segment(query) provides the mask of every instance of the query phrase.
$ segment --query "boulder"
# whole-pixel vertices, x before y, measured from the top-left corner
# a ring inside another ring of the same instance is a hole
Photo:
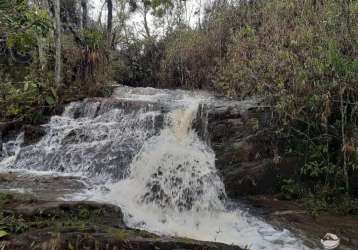
[[[270,124],[272,116],[272,112],[270,107],[266,105],[260,100],[251,99],[244,101],[220,101],[208,107],[208,134],[210,143],[216,155],[216,166],[224,182],[227,194],[231,199],[250,194],[263,194],[274,193],[279,178],[292,176],[298,167],[297,159],[287,159],[280,156],[280,150]]]
[[[24,125],[22,129],[24,133],[24,141],[23,146],[34,144],[40,141],[43,136],[45,136],[46,132],[44,128],[42,126]]]
[[[38,176],[29,174],[22,172],[4,172],[4,171],[0,173],[0,190],[11,190],[19,192],[23,194],[30,195],[37,199],[44,200],[56,200],[64,197],[68,197],[80,192],[84,192],[88,187],[87,179],[86,178],[66,176],[44,175]]]

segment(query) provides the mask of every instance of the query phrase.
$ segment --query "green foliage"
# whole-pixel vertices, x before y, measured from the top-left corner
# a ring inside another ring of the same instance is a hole
[[[95,26],[77,33],[73,26],[79,23],[76,13],[77,8],[73,1],[62,1],[61,18],[63,22],[62,51],[62,87],[54,86],[53,79],[55,51],[53,37],[49,31],[53,26],[53,21],[50,16],[51,8],[47,9],[46,4],[24,0],[2,0],[0,7],[0,96],[0,120],[22,120],[29,123],[44,122],[44,116],[52,114],[56,107],[62,103],[89,95],[102,95],[105,89],[102,84],[109,78],[108,67],[108,57],[105,44],[105,32]]]
[[[22,52],[23,53],[29,52],[36,44],[37,38],[41,36],[46,36],[50,28],[50,21],[47,12],[33,5],[29,5],[27,0],[3,0],[3,1],[0,7],[0,36],[5,37],[8,47]]]
[[[309,193],[304,199],[304,205],[309,214],[313,216],[318,216],[323,213],[331,213],[339,215],[343,215],[352,214],[356,215],[358,212],[358,200],[353,199],[338,190],[333,189],[335,188],[324,187],[317,185],[314,193]]]
[[[0,93],[0,120],[15,119],[21,118],[27,121],[32,122],[37,119],[34,110],[35,106],[53,106],[55,103],[54,92],[50,90],[49,81],[53,78],[42,70],[38,71],[34,52],[37,50],[38,39],[46,38],[51,26],[51,22],[47,11],[40,9],[37,5],[29,4],[27,0],[3,0],[0,9],[0,35],[5,41],[5,45],[2,49],[6,54],[0,55],[0,63],[4,61],[1,57],[8,57],[0,72],[2,76]]]
[[[150,86],[157,87],[161,85],[159,77],[159,70],[161,61],[163,54],[163,42],[154,43],[149,40],[142,41],[135,41],[122,50],[116,55],[113,63],[114,67],[114,79],[123,84],[134,86]]]
[[[0,218],[0,229],[10,233],[19,234],[24,232],[28,230],[29,226],[25,223],[25,220],[20,217],[21,218],[16,218],[13,216],[8,216]]]
[[[32,111],[39,106],[51,108],[58,102],[58,97],[56,91],[53,87],[50,87],[49,83],[43,82],[38,81],[29,75],[22,84],[3,83],[1,93],[0,99],[1,115],[1,119],[14,119],[20,117],[25,120],[29,122],[36,122],[37,117],[35,112]]]
[[[313,177],[314,178],[319,177],[323,177],[329,175],[334,175],[340,169],[330,161],[323,161],[323,159],[328,155],[329,151],[328,145],[324,144],[320,144],[318,145],[314,144],[310,144],[308,150],[309,154],[307,155],[307,159],[305,164],[304,165],[301,170],[301,174],[305,176]]]
[[[276,135],[289,139],[285,146],[286,152],[302,156],[303,162],[300,174],[301,183],[311,192],[315,192],[314,184],[342,189],[357,170],[358,138],[357,128],[358,112],[358,73],[357,68],[358,46],[358,12],[356,4],[350,1],[327,1],[323,2],[291,0],[271,0],[269,1],[253,1],[252,5],[233,7],[236,17],[242,17],[239,23],[232,21],[231,26],[235,31],[231,37],[225,64],[217,77],[216,86],[228,95],[242,97],[257,95],[269,97],[276,113],[273,123],[276,127]],[[292,187],[286,183],[281,187],[290,194]],[[343,167],[347,163],[348,173],[351,177],[346,180]],[[351,195],[358,197],[358,193],[350,189]]]
[[[12,194],[5,192],[0,192],[0,207],[1,209],[3,205],[12,200],[14,199],[12,198],[14,198]]]
[[[129,3],[131,7],[131,10],[134,11],[138,8],[138,2],[141,2],[143,6],[144,6],[151,9],[153,13],[152,14],[159,17],[163,17],[163,16],[167,11],[171,10],[174,6],[174,0],[129,0]]]
[[[219,56],[219,51],[215,47],[213,48],[208,35],[202,32],[198,32],[188,29],[179,29],[172,34],[168,39],[165,45],[164,54],[161,64],[160,73],[161,81],[171,87],[198,88],[210,85],[210,80],[214,74],[216,69],[216,64],[215,62]]]
[[[292,179],[284,179],[282,182],[281,187],[281,191],[285,199],[289,199],[287,200],[302,198],[302,197],[304,193],[301,186],[294,180]]]
[[[96,95],[101,97],[106,90],[104,85],[111,77],[110,65],[110,61],[107,49],[106,48],[106,38],[105,33],[101,30],[96,28],[92,28],[81,31],[79,35],[79,42],[70,35],[65,35],[62,42],[63,44],[63,75],[62,80],[65,93],[60,99],[64,100],[68,99],[73,99],[73,95],[80,97],[91,96]]]
[[[106,45],[106,41],[105,37],[103,33],[97,30],[93,29],[87,29],[82,32],[83,45],[84,47],[88,47],[90,51],[95,51],[105,47]]]
[[[5,237],[9,235],[9,233],[4,230],[0,230],[0,239]]]

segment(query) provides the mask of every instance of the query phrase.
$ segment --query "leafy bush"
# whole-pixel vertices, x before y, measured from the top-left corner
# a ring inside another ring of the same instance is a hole
[[[352,198],[339,191],[332,188],[324,187],[317,185],[314,193],[310,193],[304,197],[304,205],[306,210],[310,215],[314,216],[318,216],[323,213],[332,213],[338,215],[344,215],[351,214],[358,215],[358,200]]]
[[[129,44],[128,44],[113,56],[113,67],[114,79],[122,84],[133,86],[135,86],[168,87],[165,83],[161,82],[159,78],[159,71],[160,65],[163,55],[163,41],[155,42],[151,40],[146,40],[142,41],[136,40]]]
[[[287,200],[302,198],[304,194],[304,192],[302,188],[295,180],[291,179],[284,179],[281,185],[281,191],[285,199],[289,199]]]
[[[216,85],[228,95],[242,97],[253,95],[267,96],[271,102],[276,115],[273,121],[277,135],[288,139],[289,146],[285,148],[286,152],[294,152],[304,160],[300,179],[314,192],[313,183],[319,183],[323,186],[342,188],[358,198],[358,194],[348,187],[357,168],[358,139],[358,45],[358,4],[350,1],[323,1],[271,0],[269,1],[252,1],[250,9],[255,11],[245,13],[249,16],[239,26],[233,22],[233,33],[226,57],[226,63],[217,77]],[[242,16],[247,9],[233,6],[238,16]]]
[[[42,120],[41,112],[36,112],[40,106],[44,109],[51,110],[58,103],[58,99],[57,92],[54,87],[51,87],[50,82],[46,82],[38,81],[38,79],[31,77],[34,75],[28,75],[23,83],[14,84],[6,82],[2,83],[2,87],[0,99],[0,116],[1,120],[21,119],[27,122],[32,123],[36,123]]]
[[[109,66],[109,59],[108,52],[106,49],[106,43],[105,34],[99,30],[95,29],[86,29],[79,35],[80,43],[74,39],[71,35],[66,35],[63,40],[63,63],[64,67],[63,72],[63,82],[65,87],[65,91],[70,92],[66,95],[72,95],[72,91],[83,94],[81,96],[90,95],[101,95],[100,91],[104,90],[103,84],[111,77],[111,72],[108,70]]]
[[[108,69],[109,62],[105,44],[105,33],[95,27],[77,32],[70,28],[73,23],[66,23],[67,17],[66,10],[75,15],[76,5],[68,1],[63,5],[62,14],[64,33],[62,40],[62,55],[63,65],[61,86],[54,86],[53,79],[55,50],[52,36],[50,31],[52,24],[49,14],[52,8],[46,9],[41,3],[30,3],[26,0],[5,0],[0,3],[0,83],[0,120],[4,121],[11,120],[22,120],[26,123],[32,123],[43,122],[43,115],[52,115],[57,105],[86,96],[95,95],[103,95],[106,89],[103,85],[111,75]],[[74,23],[79,21],[72,18]]]
[[[212,85],[211,80],[215,72],[217,59],[219,55],[219,51],[214,47],[206,34],[202,32],[198,32],[188,29],[183,29],[175,32],[170,36],[165,44],[164,56],[161,65],[161,81],[172,87],[195,88],[207,88]]]

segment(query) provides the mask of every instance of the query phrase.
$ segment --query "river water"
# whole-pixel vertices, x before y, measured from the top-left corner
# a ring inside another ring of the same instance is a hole
[[[116,90],[111,98],[103,99],[92,99],[69,104],[61,116],[54,116],[48,124],[44,125],[47,134],[36,144],[22,147],[23,135],[19,135],[17,140],[3,144],[3,157],[0,162],[1,171],[16,170],[21,171],[26,170],[34,174],[53,174],[82,176],[86,178],[90,188],[63,198],[74,200],[85,199],[111,203],[121,207],[125,215],[125,219],[128,226],[145,230],[163,235],[170,235],[208,241],[214,241],[237,245],[254,250],[265,249],[270,250],[309,249],[296,237],[286,230],[278,230],[238,206],[234,209],[228,209],[224,185],[219,176],[215,167],[215,155],[205,137],[208,133],[199,133],[193,127],[193,122],[201,121],[203,131],[207,122],[204,108],[217,100],[205,92],[190,92],[179,90],[161,90],[149,88],[133,88],[121,86]]]

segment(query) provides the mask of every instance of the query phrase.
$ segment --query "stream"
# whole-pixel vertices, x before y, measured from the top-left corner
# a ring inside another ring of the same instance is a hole
[[[122,86],[116,89],[110,98],[95,98],[69,104],[61,116],[53,116],[49,123],[43,126],[47,134],[34,145],[23,146],[23,134],[18,135],[17,139],[3,144],[3,155],[0,159],[0,170],[4,172],[11,171],[33,176],[61,176],[79,179],[81,183],[80,189],[54,196],[58,199],[73,200],[91,200],[114,204],[121,207],[125,215],[126,224],[131,227],[145,230],[162,235],[170,235],[208,241],[213,241],[236,245],[254,250],[287,250],[310,249],[298,238],[287,230],[276,229],[237,204],[233,206],[226,196],[224,185],[215,167],[215,153],[210,146],[208,137],[206,108],[219,100],[208,93],[177,90],[162,90],[150,88],[133,88]],[[37,192],[29,187],[25,192]],[[63,190],[69,184],[64,183]]]

